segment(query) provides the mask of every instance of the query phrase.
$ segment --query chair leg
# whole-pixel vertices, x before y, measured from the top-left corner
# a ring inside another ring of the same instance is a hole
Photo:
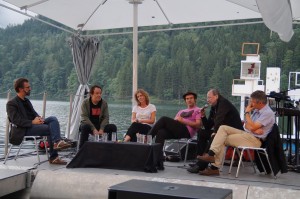
[[[184,165],[185,167],[187,158],[188,152],[188,151],[190,140],[188,140],[186,144],[187,144],[185,152]]]
[[[228,174],[231,174],[232,167],[235,155],[236,149],[236,147],[234,147],[231,160],[230,164],[230,168],[229,169]]]
[[[43,139],[44,142],[46,155],[48,160],[49,160],[49,158],[48,149],[46,145],[47,138],[46,135]]]
[[[178,138],[177,142],[178,148],[178,154],[181,161],[182,159],[180,147],[180,142]]]
[[[79,149],[80,140],[81,134],[81,132],[79,132],[78,135],[78,139],[76,149],[76,153],[78,153]]]
[[[237,170],[236,175],[235,177],[238,178],[239,171],[242,160],[242,159],[244,152],[244,147],[241,152],[238,164],[238,166]]]
[[[224,165],[226,155],[228,147],[226,145],[225,147],[224,154],[222,159],[222,163],[220,168],[219,171],[222,172]]]
[[[38,165],[40,165],[40,161],[39,152],[38,144],[36,138],[37,137],[32,137],[34,140],[36,150],[38,162]],[[45,147],[46,149],[46,144]]]
[[[250,160],[252,164],[254,171],[255,174],[256,172],[256,170],[254,162],[252,159],[249,149],[247,149],[247,153]]]
[[[276,179],[277,177],[275,175],[270,163],[268,155],[266,150],[264,150],[265,155],[267,160],[272,173],[274,178]],[[261,159],[259,160],[261,161]],[[262,163],[263,162],[261,162],[261,163]]]
[[[16,160],[18,156],[23,143],[23,140],[22,142],[19,146],[18,150],[14,158],[14,160]]]
[[[4,164],[6,164],[6,162],[9,156],[11,150],[13,146],[12,144],[9,148],[9,149],[5,157],[5,159],[3,163]]]

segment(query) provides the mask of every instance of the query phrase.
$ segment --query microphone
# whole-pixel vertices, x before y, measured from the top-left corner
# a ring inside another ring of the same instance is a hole
[[[206,103],[201,109],[203,110],[209,107],[208,103],[207,105]]]

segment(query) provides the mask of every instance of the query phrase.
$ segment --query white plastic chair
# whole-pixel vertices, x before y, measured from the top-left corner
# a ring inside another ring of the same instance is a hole
[[[267,174],[267,172],[265,168],[260,155],[265,155],[267,161],[271,170],[271,171],[275,179],[277,177],[275,176],[271,166],[266,148],[247,147],[245,146],[237,146],[239,147],[234,147],[234,148],[231,161],[230,168],[228,173],[230,174],[231,172],[233,162],[236,151],[237,152],[239,156],[238,169],[237,167],[236,176],[234,177],[238,178],[239,171],[242,160],[244,153],[245,149],[247,151],[248,157],[249,157],[253,167],[254,171],[255,174],[256,172],[256,170],[255,165],[250,154],[250,151],[248,150],[253,150],[257,153],[262,166],[264,170],[265,174]]]

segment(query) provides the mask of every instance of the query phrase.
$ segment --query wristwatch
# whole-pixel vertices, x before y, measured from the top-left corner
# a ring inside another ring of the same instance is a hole
[[[249,114],[251,113],[249,112],[245,112],[244,115]]]

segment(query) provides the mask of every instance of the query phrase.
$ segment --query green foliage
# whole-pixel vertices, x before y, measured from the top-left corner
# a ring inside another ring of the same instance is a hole
[[[231,97],[231,89],[232,79],[239,79],[241,62],[244,58],[241,54],[241,47],[243,42],[260,42],[260,52],[262,64],[261,79],[265,80],[266,67],[281,67],[281,90],[287,89],[288,76],[290,71],[299,71],[300,59],[300,28],[295,26],[295,33],[291,42],[285,43],[279,40],[277,34],[272,33],[262,24],[254,25],[225,27],[178,31],[170,31],[151,33],[139,33],[139,44],[138,87],[148,91],[152,99],[173,101],[180,100],[183,93],[189,90],[195,91],[205,99],[207,90],[214,87],[219,89],[224,96],[234,101],[239,100],[235,97]],[[49,99],[68,99],[68,94],[77,92],[78,80],[74,67],[70,48],[67,41],[69,35],[62,31],[33,20],[28,20],[23,25],[13,26],[0,30],[0,91],[5,91],[13,88],[13,80],[22,76],[30,79],[35,94],[47,91]],[[113,36],[101,36],[99,52],[94,64],[89,84],[97,84],[102,86],[106,98],[123,99],[130,99],[132,86],[132,35],[117,35]]]

